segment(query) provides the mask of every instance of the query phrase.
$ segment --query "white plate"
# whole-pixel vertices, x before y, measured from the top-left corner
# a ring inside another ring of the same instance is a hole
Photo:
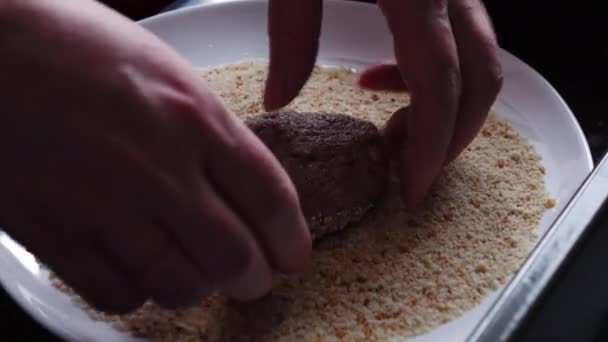
[[[504,65],[505,85],[495,106],[496,113],[505,118],[533,144],[542,157],[547,171],[546,182],[548,190],[558,201],[557,208],[547,211],[539,228],[544,234],[592,168],[592,159],[584,136],[576,120],[564,102],[552,87],[532,69],[505,51],[499,55]],[[141,23],[171,45],[196,66],[202,67],[228,63],[246,58],[267,58],[266,17],[266,3],[259,1],[222,1],[207,3],[203,6],[184,9],[145,20]],[[131,341],[136,340],[113,330],[108,324],[92,321],[63,295],[53,288],[33,257],[16,244],[5,234],[0,232],[0,280],[10,295],[37,320],[65,339],[80,341]],[[325,2],[324,17],[319,62],[327,64],[359,67],[392,57],[391,40],[379,11],[372,5],[334,0]],[[497,291],[486,298],[483,303],[461,317],[442,326],[427,334],[416,337],[415,341],[463,341],[497,296]]]

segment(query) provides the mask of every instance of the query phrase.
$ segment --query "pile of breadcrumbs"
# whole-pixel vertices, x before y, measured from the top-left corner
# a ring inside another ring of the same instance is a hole
[[[402,209],[396,185],[383,203],[359,225],[324,239],[316,246],[309,273],[297,278],[284,279],[269,297],[254,303],[238,304],[217,295],[205,300],[196,307],[177,311],[163,310],[150,302],[133,314],[121,316],[107,316],[88,310],[95,318],[114,322],[116,327],[136,335],[162,341],[271,340],[384,340],[423,333],[462,314],[479,303],[486,293],[502,284],[520,265],[531,249],[536,237],[537,227],[545,209],[556,204],[545,193],[543,180],[544,170],[534,149],[506,122],[492,115],[476,140],[457,160],[447,167],[423,207],[412,214]],[[382,126],[394,111],[408,103],[408,95],[388,92],[363,91],[356,86],[357,74],[347,69],[316,68],[308,84],[289,108],[301,111],[349,113]],[[202,71],[201,75],[234,112],[249,115],[262,112],[261,98],[266,66],[265,62],[249,61]]]

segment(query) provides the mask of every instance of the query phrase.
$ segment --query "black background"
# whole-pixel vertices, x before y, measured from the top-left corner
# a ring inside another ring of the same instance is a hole
[[[596,161],[604,154],[608,145],[608,99],[606,82],[608,78],[608,36],[606,28],[608,19],[600,9],[602,1],[571,1],[559,3],[555,1],[533,1],[514,0],[510,1],[485,1],[493,21],[502,47],[519,57],[538,71],[552,84],[568,103],[580,122],[590,144],[593,156]],[[25,315],[4,292],[0,289],[0,341],[51,341],[55,339]],[[144,6],[136,5],[126,9],[133,18],[145,16],[148,12],[141,12]],[[149,1],[151,8],[160,8],[159,1]],[[147,0],[121,2],[143,4]],[[563,306],[564,315],[568,308]],[[117,0],[112,2],[116,4],[122,3]],[[584,288],[584,283],[576,285]],[[582,280],[592,282],[592,279]]]

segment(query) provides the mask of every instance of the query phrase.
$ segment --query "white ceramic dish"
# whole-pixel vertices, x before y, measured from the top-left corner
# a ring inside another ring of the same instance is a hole
[[[505,84],[494,109],[497,113],[505,118],[533,144],[541,155],[547,171],[546,182],[548,190],[558,201],[557,207],[547,212],[540,225],[541,233],[546,232],[557,215],[576,191],[593,166],[591,156],[584,136],[576,120],[564,102],[552,87],[532,69],[505,51],[499,54],[504,66]],[[266,17],[266,2],[238,0],[234,1],[208,1],[202,6],[182,9],[145,20],[142,24],[171,45],[195,66],[203,67],[232,62],[248,58],[267,58]],[[111,329],[108,324],[92,321],[64,295],[51,286],[45,272],[40,269],[35,259],[5,234],[0,231],[0,281],[9,294],[34,318],[63,338],[75,341],[133,341],[137,340]],[[392,43],[381,15],[373,5],[333,0],[325,2],[324,18],[319,63],[357,68],[392,56]],[[497,296],[496,290],[478,306],[457,319],[439,327],[427,334],[416,337],[415,341],[463,341]]]

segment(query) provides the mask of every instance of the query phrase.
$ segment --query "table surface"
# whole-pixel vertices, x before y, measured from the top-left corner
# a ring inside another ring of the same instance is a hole
[[[570,106],[580,123],[588,139],[593,156],[596,161],[604,155],[608,146],[608,124],[606,114],[608,103],[606,80],[608,80],[608,31],[603,26],[599,5],[588,4],[581,6],[571,2],[560,5],[550,1],[537,1],[532,4],[525,0],[513,0],[509,1],[485,1],[493,21],[502,47],[511,52],[529,64],[543,75],[557,90]],[[4,292],[0,289],[0,311],[2,315],[0,334],[0,341],[54,341],[54,337],[24,314]],[[196,2],[200,0],[184,0],[180,4]]]

